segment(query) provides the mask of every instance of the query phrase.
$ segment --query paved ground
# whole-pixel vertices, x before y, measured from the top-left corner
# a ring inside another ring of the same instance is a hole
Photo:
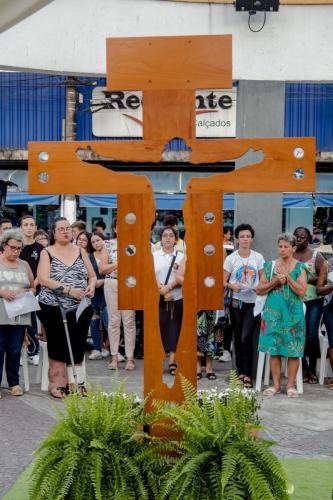
[[[333,459],[333,392],[324,387],[305,385],[304,395],[297,400],[288,398],[283,394],[263,400],[260,414],[266,428],[265,433],[268,438],[278,441],[275,450],[279,456],[310,457]],[[37,367],[29,366],[31,391],[18,399],[10,396],[3,385],[0,403],[0,499],[11,486],[18,476],[33,459],[33,452],[55,421],[55,406],[62,407],[62,403],[50,398],[47,394],[40,391],[40,386],[34,383]],[[125,372],[121,363],[118,376],[107,369],[107,360],[87,361],[89,379],[92,385],[99,384],[107,391],[117,379],[125,380],[125,389],[143,395],[143,361],[137,361],[137,370],[133,372]],[[198,383],[200,388],[214,387],[225,388],[228,383],[229,364],[215,362],[215,370],[219,379],[213,382],[204,379]]]

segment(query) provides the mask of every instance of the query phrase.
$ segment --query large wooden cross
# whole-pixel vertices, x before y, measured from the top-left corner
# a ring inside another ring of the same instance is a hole
[[[198,309],[223,309],[222,198],[224,192],[312,192],[315,188],[315,142],[313,138],[196,139],[195,126],[195,89],[232,88],[231,59],[231,36],[146,37],[142,38],[113,38],[107,40],[107,90],[143,90],[143,140],[125,140],[74,142],[40,142],[29,144],[29,191],[34,194],[118,193],[118,209],[119,309],[144,310],[144,392],[158,399],[183,401],[179,373],[171,389],[162,380],[162,363],[164,355],[159,328],[158,308],[159,298],[154,272],[150,240],[150,229],[155,217],[155,206],[152,186],[147,177],[115,172],[97,164],[89,164],[80,160],[80,151],[92,148],[98,155],[120,162],[161,163],[166,146],[174,137],[181,138],[187,143],[189,164],[207,164],[237,159],[251,149],[262,151],[263,159],[259,164],[241,168],[230,173],[218,174],[205,178],[194,178],[189,182],[183,210],[186,228],[187,266],[183,290],[184,306],[183,322],[177,352],[179,371],[196,386],[196,321]],[[130,256],[126,250],[127,245],[135,245],[136,253]]]

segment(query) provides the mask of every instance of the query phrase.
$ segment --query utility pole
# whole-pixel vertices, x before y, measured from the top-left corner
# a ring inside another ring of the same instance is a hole
[[[66,109],[65,128],[64,141],[76,141],[76,88],[77,80],[74,76],[69,76],[66,82]],[[75,195],[61,195],[61,207],[60,212],[62,217],[66,217],[71,224],[76,220],[76,199]]]

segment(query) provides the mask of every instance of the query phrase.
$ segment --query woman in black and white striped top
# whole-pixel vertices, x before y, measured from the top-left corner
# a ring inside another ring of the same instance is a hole
[[[84,385],[84,374],[82,366],[84,355],[86,338],[93,310],[88,299],[86,307],[81,314],[77,322],[76,317],[76,309],[83,298],[90,299],[94,295],[96,280],[96,276],[86,252],[71,243],[72,237],[72,231],[68,220],[64,218],[57,218],[54,224],[49,248],[42,250],[38,271],[38,278],[41,285],[41,291],[39,295],[40,310],[38,316],[46,331],[50,366],[49,373],[49,390],[54,397],[61,398],[66,392],[66,387],[74,381],[72,370],[69,368],[70,360],[64,327],[58,303],[52,290],[62,288],[62,292],[59,298],[63,308],[68,310],[67,320],[74,360],[78,377],[79,384]]]

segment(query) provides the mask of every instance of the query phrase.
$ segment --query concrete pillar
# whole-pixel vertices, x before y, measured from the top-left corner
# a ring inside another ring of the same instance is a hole
[[[240,81],[237,102],[237,119],[236,134],[238,138],[263,137],[284,137],[285,82],[253,81]],[[235,226],[241,223],[250,223],[256,230],[254,249],[262,253],[266,261],[276,257],[276,238],[282,229],[282,193],[262,193],[235,194]],[[236,168],[240,168],[245,165],[259,160],[261,154],[251,152],[236,161]],[[252,183],[255,185],[255,178]]]
[[[65,132],[65,141],[71,141],[76,140],[76,90],[77,78],[69,76],[67,81],[66,92],[66,109]],[[60,212],[62,217],[66,217],[71,224],[76,220],[76,199],[75,195],[61,195],[61,208]]]

